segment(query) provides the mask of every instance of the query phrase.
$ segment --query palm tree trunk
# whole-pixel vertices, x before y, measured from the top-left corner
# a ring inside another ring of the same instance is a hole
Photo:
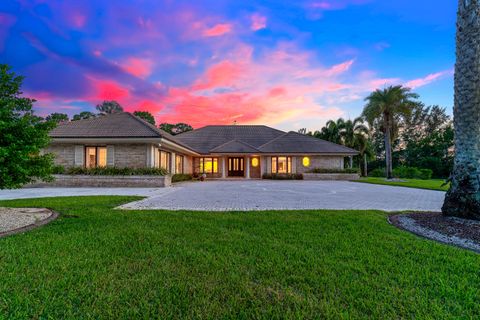
[[[386,168],[387,179],[391,179],[393,178],[392,167],[392,157],[391,142],[391,138],[390,129],[388,126],[385,131],[384,139],[385,147]]]
[[[455,141],[455,159],[453,171],[451,177],[451,186],[446,196],[442,211],[446,215],[480,220],[480,176],[479,172],[480,154],[480,34],[480,0],[475,0],[469,1],[459,1],[459,7],[457,19],[457,49],[456,53],[457,59],[455,67],[455,90],[454,113]]]
[[[364,164],[363,162],[364,168],[364,176],[367,177],[368,177],[368,166],[367,159],[367,155],[365,152],[364,157]]]

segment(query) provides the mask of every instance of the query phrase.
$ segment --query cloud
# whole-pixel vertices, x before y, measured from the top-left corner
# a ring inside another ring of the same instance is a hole
[[[257,31],[266,28],[267,24],[267,18],[257,13],[251,16],[251,24],[250,29],[253,31]]]
[[[134,57],[130,57],[122,64],[122,68],[127,72],[135,76],[143,79],[147,77],[151,74],[153,65],[152,61],[148,59],[143,59]]]
[[[232,25],[227,23],[223,23],[225,24],[218,24],[208,29],[204,30],[202,34],[203,34],[204,37],[216,37],[224,35],[232,31]]]
[[[446,76],[453,75],[454,71],[450,69],[451,70],[447,70],[431,74],[428,75],[422,78],[411,80],[405,83],[405,86],[414,89],[428,85]]]

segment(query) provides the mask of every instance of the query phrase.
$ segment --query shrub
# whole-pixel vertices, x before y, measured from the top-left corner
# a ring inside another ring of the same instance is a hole
[[[187,181],[191,181],[193,178],[194,177],[190,174],[174,174],[172,177],[172,181],[173,183],[178,182]]]
[[[272,174],[264,173],[262,177],[263,179],[278,180],[303,180],[303,175],[301,174]]]
[[[348,174],[359,173],[358,169],[354,168],[338,169],[331,169],[319,168],[315,168],[313,169],[308,171],[308,173],[312,173],[323,174],[321,173],[330,174],[341,174],[343,173]]]
[[[386,170],[383,168],[378,168],[371,171],[370,171],[368,175],[371,177],[386,177]]]
[[[433,174],[433,170],[429,169],[420,169],[420,179],[427,180],[431,179]]]
[[[65,169],[63,173],[71,175],[100,175],[117,176],[140,175],[155,175],[164,176],[168,174],[167,170],[160,168],[131,168],[103,167],[91,168],[75,167]]]
[[[64,174],[66,170],[65,169],[64,167],[60,165],[55,165],[57,166],[53,166],[52,170],[52,174]]]

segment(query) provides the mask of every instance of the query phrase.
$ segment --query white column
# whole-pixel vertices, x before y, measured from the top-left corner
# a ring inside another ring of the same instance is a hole
[[[246,156],[248,157],[245,157],[246,161],[246,179],[250,179],[250,157]]]
[[[220,158],[222,159],[222,178],[226,178],[226,158],[224,157]]]
[[[171,154],[171,163],[170,168],[171,166],[170,170],[171,168],[170,172],[172,176],[173,175],[176,173],[176,155],[173,151]]]

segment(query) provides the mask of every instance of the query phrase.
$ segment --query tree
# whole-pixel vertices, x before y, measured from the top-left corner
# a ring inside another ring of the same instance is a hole
[[[349,120],[341,122],[340,131],[341,141],[343,145],[358,150],[359,152],[360,168],[363,161],[364,163],[362,171],[365,176],[367,173],[365,168],[367,159],[366,156],[366,152],[368,145],[368,138],[369,130],[364,124],[364,118],[358,117],[353,120]],[[352,166],[352,162],[350,162],[350,166]],[[351,161],[354,158],[350,158]]]
[[[393,179],[392,158],[392,140],[393,134],[398,125],[399,119],[411,114],[412,110],[418,103],[417,99],[418,95],[412,92],[411,89],[401,86],[391,86],[384,89],[378,89],[369,95],[365,100],[367,102],[362,114],[372,128],[375,124],[379,125],[384,137],[385,153],[387,179]]]
[[[54,121],[55,123],[68,122],[69,120],[69,118],[67,114],[61,113],[53,113],[49,115],[48,115],[45,120],[48,121]]]
[[[94,113],[86,111],[82,111],[84,112],[80,112],[80,114],[77,114],[73,116],[72,121],[76,121],[86,119],[93,118],[97,116]]]
[[[125,111],[123,109],[123,108],[118,102],[114,101],[103,101],[102,103],[96,106],[96,109],[102,114],[109,114],[121,112]]]
[[[51,181],[51,175],[53,164],[53,159],[50,154],[42,155],[41,150],[47,146],[49,142],[49,131],[55,127],[55,121],[44,121],[41,117],[35,116],[32,107],[34,100],[26,97],[22,97],[21,86],[23,81],[23,77],[15,75],[8,65],[0,64],[0,189],[11,188],[17,188],[38,178],[45,181]]]
[[[189,125],[184,123],[171,124],[167,123],[161,123],[159,126],[159,128],[173,135],[176,135],[185,132],[191,131],[193,130],[192,126]]]
[[[133,114],[138,117],[141,118],[146,121],[152,124],[153,125],[155,125],[155,119],[153,115],[150,112],[146,111],[135,111]]]
[[[344,119],[340,118],[337,121],[331,120],[327,122],[325,126],[320,130],[322,131],[317,131],[314,133],[314,137],[325,140],[335,143],[340,144],[342,143],[342,138],[341,133],[340,133],[345,122]]]
[[[446,215],[480,220],[480,170],[479,166],[480,160],[480,100],[480,5],[479,0],[460,0],[457,18],[456,53],[455,78],[454,120],[455,136],[455,154],[453,171],[450,178],[451,186],[446,195],[442,211]]]

